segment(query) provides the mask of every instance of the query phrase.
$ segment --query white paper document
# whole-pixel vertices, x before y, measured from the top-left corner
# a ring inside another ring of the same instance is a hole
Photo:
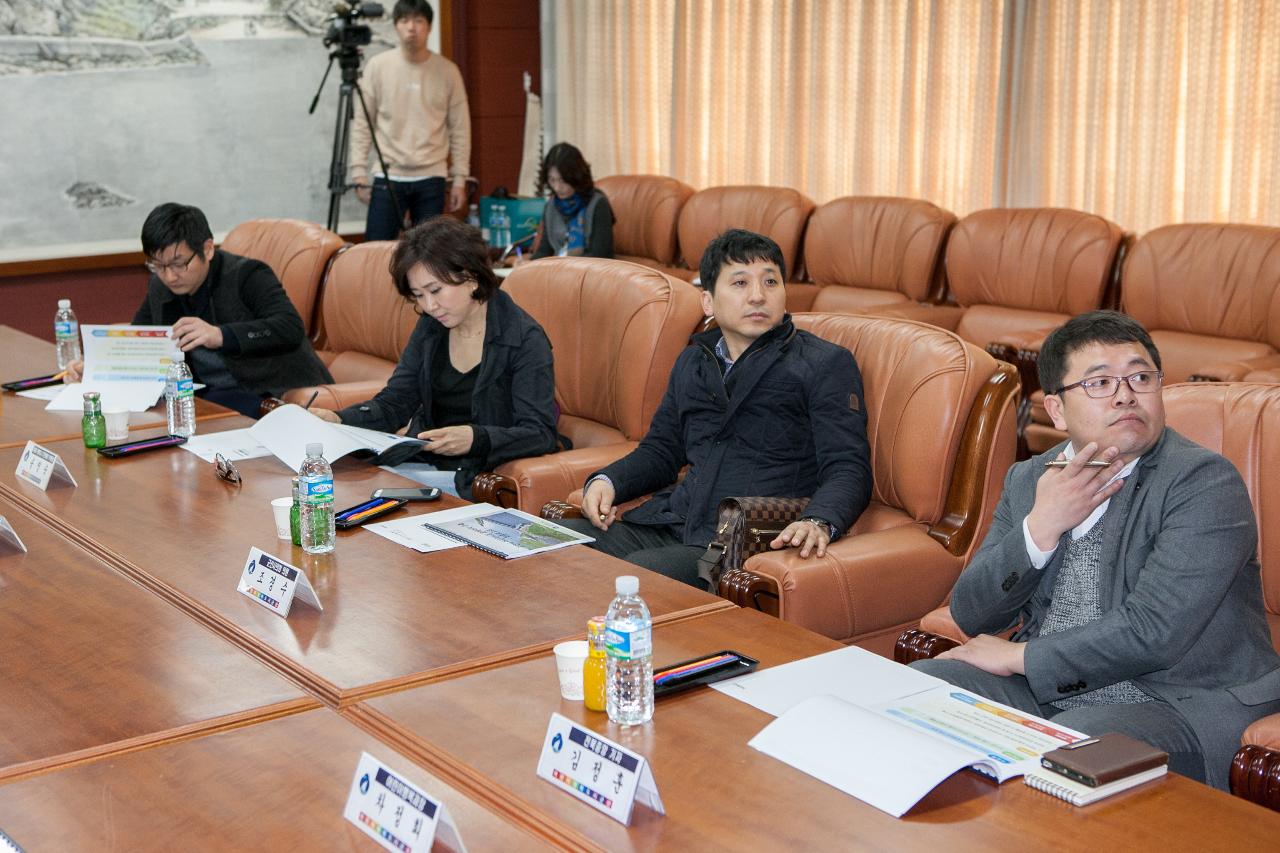
[[[1083,738],[1083,734],[946,684],[909,695],[871,704],[857,704],[829,695],[811,697],[786,712],[750,741],[751,746],[860,799],[898,818],[941,782],[960,769],[971,766],[1003,782],[1038,765],[1040,754]]]
[[[854,646],[851,646],[709,685],[714,689],[775,716],[779,716],[806,699],[826,694],[862,704],[896,698],[945,684],[942,680]]]
[[[271,451],[259,443],[251,434],[249,428],[213,433],[191,435],[187,442],[180,446],[185,450],[193,453],[206,462],[213,462],[216,454],[220,454],[230,461],[236,461],[263,457],[272,455]]]
[[[254,439],[296,472],[305,458],[307,443],[318,442],[324,446],[324,456],[330,463],[352,452],[370,450],[378,454],[395,445],[409,443],[420,446],[424,443],[416,439],[355,427],[325,422],[300,406],[289,404],[274,409],[249,429]]]
[[[61,394],[65,386],[62,384],[57,384],[34,389],[26,390],[17,392],[17,396],[25,397],[31,399],[49,401],[54,399]]]
[[[364,525],[364,529],[420,552],[425,553],[459,547],[464,547],[464,543],[435,532],[422,522],[424,516],[404,517],[389,521],[371,523]]]
[[[93,391],[100,393],[103,405],[123,405],[135,412],[145,411],[155,405],[163,392],[166,373],[170,363],[173,345],[169,326],[136,326],[122,325],[86,325],[81,327],[84,366],[82,382],[64,385],[46,408],[51,411],[80,411],[83,406],[83,393]]]
[[[473,504],[468,506],[427,514],[416,518],[428,529],[504,559],[513,559],[594,541],[593,538],[516,509],[506,509],[487,504]]]

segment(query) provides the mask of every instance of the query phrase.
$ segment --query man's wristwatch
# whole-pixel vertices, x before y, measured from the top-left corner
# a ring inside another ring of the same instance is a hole
[[[827,533],[829,541],[835,539],[835,526],[821,518],[808,516],[797,519],[801,522],[805,522],[815,524]]]

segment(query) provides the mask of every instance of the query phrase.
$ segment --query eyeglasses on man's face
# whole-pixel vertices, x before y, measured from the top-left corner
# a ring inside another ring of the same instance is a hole
[[[1093,376],[1062,387],[1055,393],[1059,395],[1076,387],[1082,388],[1089,397],[1098,399],[1114,397],[1122,383],[1126,383],[1133,393],[1151,393],[1160,389],[1164,372],[1156,370],[1143,370],[1122,377],[1112,376]]]
[[[162,263],[153,259],[145,262],[145,267],[151,272],[158,275],[162,275],[166,273],[180,274],[184,273],[199,254],[199,252],[193,252],[189,257],[184,260]]]
[[[227,459],[221,454],[217,453],[214,460],[215,472],[216,476],[220,479],[233,484],[238,484],[242,482],[241,474],[231,461]]]

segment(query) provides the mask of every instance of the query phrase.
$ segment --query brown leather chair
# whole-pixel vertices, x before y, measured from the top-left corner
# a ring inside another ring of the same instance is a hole
[[[1206,380],[1269,382],[1280,380],[1280,244],[1280,228],[1226,224],[1184,224],[1154,229],[1136,242],[1124,260],[1120,284],[1123,309],[1147,328],[1161,353],[1166,384]],[[1026,442],[1032,452],[1044,451],[1066,437],[1053,427],[1043,408],[1043,394],[1032,395]]]
[[[1161,352],[1166,383],[1194,380],[1240,381],[1251,373],[1280,367],[1280,228],[1237,224],[1185,224],[1157,228],[1138,240],[1123,267],[1123,309],[1146,327]]]
[[[927,201],[906,198],[853,196],[836,199],[818,207],[809,218],[804,241],[804,258],[810,283],[787,283],[787,306],[792,312],[863,313],[876,307],[941,301],[945,286],[942,261],[944,244],[957,217]]]
[[[616,219],[613,229],[615,258],[662,270],[678,264],[677,224],[680,212],[685,202],[695,192],[692,188],[673,178],[651,175],[616,175],[596,180],[596,186],[607,196]]]
[[[312,335],[318,296],[328,265],[335,254],[345,243],[340,236],[316,224],[296,219],[257,219],[242,223],[230,230],[220,247],[230,253],[259,260],[270,266],[301,316],[307,334]]]
[[[403,351],[419,318],[412,305],[396,291],[389,268],[395,241],[379,241],[352,246],[340,252],[332,263],[322,291],[316,345],[316,353],[327,365],[335,380],[333,385],[293,389],[283,396],[287,402],[305,404],[316,390],[320,393],[314,405],[326,408],[339,408],[369,399],[384,387]]]
[[[982,210],[965,217],[955,225],[947,242],[945,262],[950,295],[957,306],[935,305],[889,306],[869,309],[866,313],[915,319],[952,329],[963,338],[1016,365],[1023,385],[1018,418],[1020,434],[1030,421],[1035,392],[1039,390],[1036,362],[1039,344],[1050,330],[1076,314],[1106,306],[1113,290],[1117,266],[1126,242],[1120,227],[1099,216],[1074,210],[1045,208]]]
[[[770,552],[751,557],[741,569],[723,574],[718,593],[741,606],[755,607],[828,636],[887,654],[901,631],[944,598],[972,550],[988,528],[1001,481],[1014,458],[1016,378],[1013,368],[944,330],[909,321],[849,315],[796,314],[796,326],[851,349],[863,376],[874,484],[872,501],[849,533],[832,545],[824,558],[801,559],[793,552]],[[580,492],[543,508],[545,518],[579,515]]]
[[[814,206],[810,199],[793,189],[761,186],[723,186],[700,190],[687,199],[681,211],[678,224],[679,253],[682,265],[663,269],[667,274],[690,281],[698,277],[698,265],[707,246],[717,235],[730,228],[742,228],[766,235],[778,243],[783,255],[787,276],[795,278],[805,225]]]
[[[479,475],[472,486],[475,499],[537,513],[546,502],[562,498],[581,485],[589,474],[631,451],[643,436],[666,389],[672,365],[703,318],[697,288],[647,267],[622,261],[585,258],[550,258],[516,268],[504,283],[504,290],[543,326],[552,344],[555,366],[558,432],[572,442],[572,450],[505,463],[493,472]]]

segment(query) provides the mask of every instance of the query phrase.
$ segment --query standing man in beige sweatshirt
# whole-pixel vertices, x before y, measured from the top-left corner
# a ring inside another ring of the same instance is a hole
[[[364,100],[390,175],[383,175],[379,164],[371,186],[369,168],[372,145],[369,124],[362,110],[357,110],[351,128],[350,174],[359,199],[369,205],[365,239],[369,240],[395,240],[402,228],[389,192],[395,191],[401,213],[408,211],[413,225],[445,212],[446,178],[449,185],[449,212],[461,208],[466,202],[465,182],[470,170],[470,121],[468,101],[459,69],[454,63],[426,47],[435,14],[427,0],[397,0],[393,10],[393,21],[400,43],[398,49],[385,51],[369,60],[363,75]]]

